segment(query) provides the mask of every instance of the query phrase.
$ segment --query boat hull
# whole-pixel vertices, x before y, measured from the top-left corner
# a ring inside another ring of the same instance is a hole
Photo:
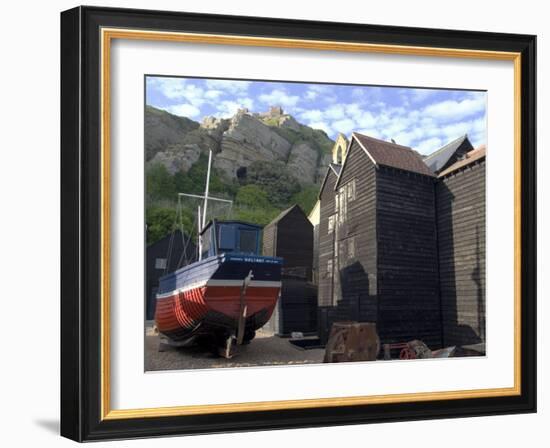
[[[280,292],[282,259],[273,257],[226,255],[219,255],[190,265],[160,279],[159,291],[157,295],[155,319],[158,331],[173,341],[183,341],[194,336],[204,335],[225,337],[236,333],[239,319],[245,308],[245,339],[269,320],[276,304]],[[243,291],[243,282],[250,272],[253,276]]]

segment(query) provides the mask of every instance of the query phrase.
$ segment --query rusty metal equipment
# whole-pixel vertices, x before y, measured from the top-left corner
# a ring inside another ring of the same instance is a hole
[[[417,340],[415,340],[404,343],[383,344],[384,354],[384,359],[387,360],[391,359],[391,350],[399,350],[399,359],[405,360],[410,359],[424,359],[433,357],[432,352],[429,348],[424,342]]]
[[[331,363],[361,361],[375,361],[380,349],[380,340],[376,331],[376,323],[361,323],[352,321],[350,322],[337,322],[333,323],[325,351],[324,363]]]

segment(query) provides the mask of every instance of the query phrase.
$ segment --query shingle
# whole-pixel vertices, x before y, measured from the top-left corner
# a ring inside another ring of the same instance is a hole
[[[353,134],[362,147],[367,151],[377,164],[434,177],[434,174],[426,164],[417,152],[408,147],[370,137],[361,134],[355,133]]]
[[[440,173],[439,173],[438,177],[442,177],[447,175],[478,160],[479,160],[486,156],[486,150],[485,145],[483,145],[467,153],[464,158],[456,162],[452,165]]]
[[[330,163],[330,167],[335,173],[338,176],[340,173],[342,166],[341,164]]]
[[[268,224],[267,223],[266,227],[273,224],[277,223],[289,213],[296,207],[298,207],[301,211],[301,208],[296,204],[295,204],[290,207],[284,210],[278,215]]]
[[[468,138],[466,134],[458,138],[445,145],[423,159],[426,165],[428,165],[432,171],[436,173],[441,170],[445,168],[445,166],[453,156],[456,152]],[[471,145],[468,140],[469,148],[472,149]]]

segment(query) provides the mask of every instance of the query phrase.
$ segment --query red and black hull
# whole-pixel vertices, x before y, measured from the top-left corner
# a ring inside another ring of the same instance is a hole
[[[184,341],[194,336],[204,335],[225,337],[236,332],[240,316],[243,311],[243,302],[246,307],[245,332],[249,334],[262,327],[270,319],[280,292],[282,259],[273,257],[223,254],[194,263],[160,279],[159,290],[157,295],[155,319],[158,331],[173,341]],[[244,280],[252,271],[252,278],[240,298]]]

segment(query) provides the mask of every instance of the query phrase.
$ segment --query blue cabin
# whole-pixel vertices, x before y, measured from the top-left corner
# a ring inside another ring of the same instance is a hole
[[[240,221],[223,221],[213,220],[207,224],[201,233],[202,241],[202,253],[201,259],[225,253],[229,253],[253,255],[260,255],[260,244],[262,227],[260,226]]]

